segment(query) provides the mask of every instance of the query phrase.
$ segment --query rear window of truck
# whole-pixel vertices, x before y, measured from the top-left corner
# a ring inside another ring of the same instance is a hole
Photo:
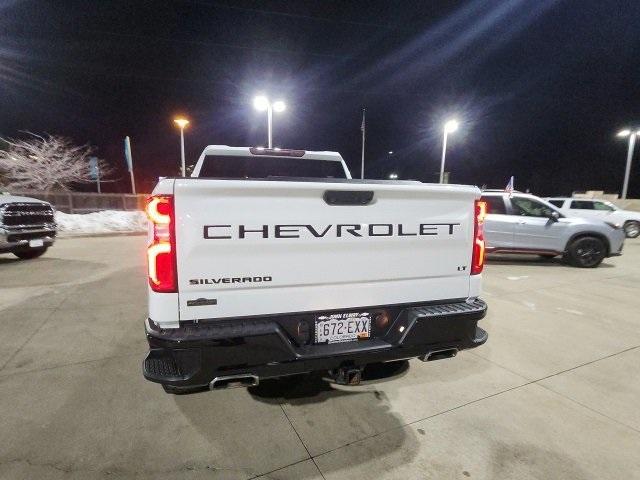
[[[229,156],[207,155],[204,160],[198,177],[233,179],[262,179],[283,177],[312,178],[347,178],[341,163],[337,161],[265,156],[246,157],[242,156]]]

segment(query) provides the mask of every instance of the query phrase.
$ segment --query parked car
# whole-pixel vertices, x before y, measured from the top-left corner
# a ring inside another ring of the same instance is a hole
[[[625,237],[621,226],[599,220],[566,216],[553,205],[534,195],[519,193],[509,193],[502,191],[483,191],[482,200],[486,202],[487,213],[485,223],[485,234],[487,253],[536,254],[549,258],[561,255],[567,262],[576,267],[587,268],[597,267],[605,258],[621,254]]]
[[[453,357],[460,350],[477,347],[487,341],[487,333],[476,325],[486,312],[486,304],[479,299],[484,250],[480,190],[471,186],[429,185],[413,181],[353,180],[339,153],[221,146],[208,146],[199,159],[191,178],[161,179],[150,197],[147,210],[150,221],[148,255],[149,309],[145,327],[150,350],[143,364],[144,377],[175,393],[204,387],[212,389],[256,385],[261,379],[325,370],[339,383],[358,384],[364,365],[417,357],[424,361]]]
[[[3,192],[0,196],[0,253],[11,253],[22,259],[31,259],[43,255],[54,242],[56,235],[56,226],[54,218],[54,209],[49,203],[33,198],[14,196]]]
[[[608,201],[593,199],[554,197],[546,200],[555,206],[566,215],[587,218],[599,219],[611,224],[622,226],[628,239],[640,236],[640,212],[637,212],[621,209]]]

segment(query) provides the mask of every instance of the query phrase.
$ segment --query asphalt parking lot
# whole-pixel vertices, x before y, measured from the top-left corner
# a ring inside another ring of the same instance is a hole
[[[623,257],[609,259],[597,270],[574,269],[555,262],[504,258],[490,262],[485,271],[485,297],[491,310],[481,325],[490,333],[488,344],[450,360],[425,363],[411,361],[408,368],[369,372],[380,379],[355,387],[334,386],[315,376],[303,382],[265,382],[257,388],[171,396],[141,376],[141,362],[146,350],[142,320],[146,313],[144,236],[63,239],[43,258],[25,263],[3,254],[0,260],[0,479],[228,479],[260,477],[278,479],[359,479],[363,478],[426,479],[535,479],[640,478],[640,240],[627,241]]]

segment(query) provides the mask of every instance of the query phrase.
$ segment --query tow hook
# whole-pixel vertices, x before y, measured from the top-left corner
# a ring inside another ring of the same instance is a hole
[[[363,367],[351,367],[349,368],[341,368],[334,370],[330,372],[334,380],[338,384],[355,386],[360,384],[362,379],[362,375]]]

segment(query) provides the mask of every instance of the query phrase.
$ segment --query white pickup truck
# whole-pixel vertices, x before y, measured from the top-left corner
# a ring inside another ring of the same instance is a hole
[[[255,385],[262,379],[315,371],[328,371],[338,383],[358,384],[364,365],[418,357],[424,361],[452,357],[459,351],[484,344],[488,334],[476,325],[486,312],[486,304],[479,298],[484,257],[483,222],[484,207],[477,187],[453,185],[432,185],[419,182],[353,179],[339,153],[223,146],[209,146],[204,150],[190,178],[162,178],[148,200],[147,213],[150,220],[148,243],[149,312],[145,327],[150,350],[143,364],[144,376],[175,394],[205,387],[212,389]]]

